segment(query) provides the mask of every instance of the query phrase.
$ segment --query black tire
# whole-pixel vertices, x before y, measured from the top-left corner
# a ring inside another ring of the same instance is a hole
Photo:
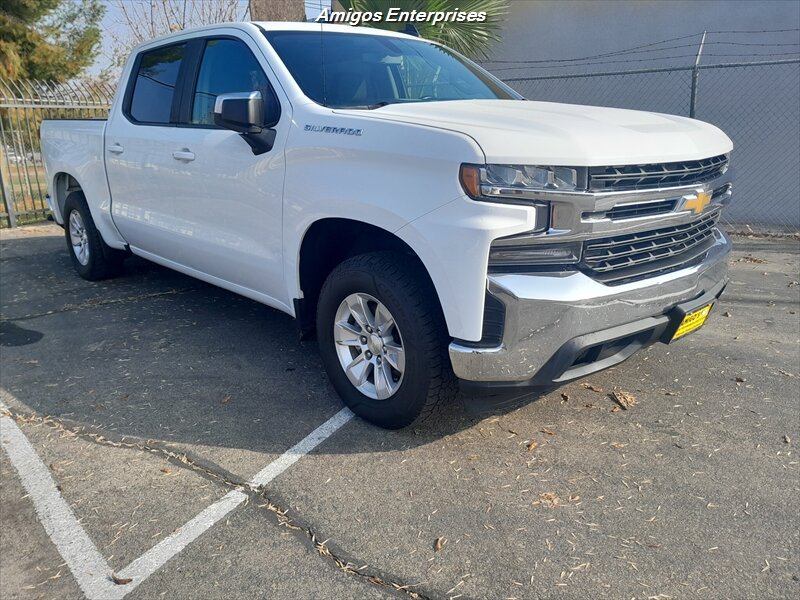
[[[344,261],[333,270],[325,282],[320,294],[317,310],[317,333],[323,362],[333,386],[348,407],[360,417],[378,426],[389,429],[397,429],[426,420],[443,409],[457,395],[457,381],[453,373],[447,350],[449,339],[443,315],[434,289],[419,263],[410,256],[391,252],[377,252],[353,257]],[[402,343],[405,354],[405,369],[398,389],[388,399],[376,400],[362,393],[347,377],[337,354],[334,333],[334,322],[340,305],[350,294],[368,294],[381,302],[389,311],[402,334]]]
[[[66,244],[73,266],[78,274],[83,278],[90,281],[97,281],[113,277],[121,273],[123,260],[126,256],[126,252],[110,248],[103,240],[95,225],[83,192],[71,192],[65,200],[63,213]],[[85,242],[88,247],[88,256],[84,265],[79,258],[71,240],[71,223],[70,219],[73,212],[78,214],[85,233]]]

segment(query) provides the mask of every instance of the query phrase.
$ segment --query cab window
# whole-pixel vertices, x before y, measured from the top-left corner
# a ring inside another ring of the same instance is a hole
[[[186,44],[180,44],[163,47],[142,53],[138,62],[133,91],[130,101],[129,114],[133,120],[140,123],[161,124],[169,124],[174,95],[179,72],[186,48]]]
[[[231,39],[211,39],[206,42],[193,95],[190,123],[197,125],[214,125],[213,113],[216,97],[221,94],[258,91],[266,98],[270,91],[270,85],[260,65],[248,47],[242,41]]]

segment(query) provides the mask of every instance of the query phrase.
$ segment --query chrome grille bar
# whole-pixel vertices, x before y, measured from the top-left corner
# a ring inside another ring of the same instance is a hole
[[[704,182],[717,177],[724,173],[727,167],[728,161],[727,155],[720,155],[706,159],[678,162],[638,165],[629,165],[602,167],[590,167],[589,172],[589,188],[594,191],[611,190],[626,190],[647,189],[667,185],[688,185]]]
[[[603,217],[615,221],[647,216],[652,216],[672,212],[676,205],[678,200],[674,199],[636,203],[620,204],[612,209],[603,213],[598,213]],[[585,213],[583,216],[591,218],[592,213]]]

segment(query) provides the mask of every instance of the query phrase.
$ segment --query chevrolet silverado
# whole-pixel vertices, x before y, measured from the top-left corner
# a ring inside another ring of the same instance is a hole
[[[433,414],[461,390],[476,398],[550,388],[619,363],[647,344],[677,340],[701,326],[726,284],[730,242],[718,226],[721,209],[730,199],[729,137],[711,124],[673,115],[528,100],[476,64],[445,47],[406,34],[335,25],[254,22],[222,24],[175,33],[137,46],[125,66],[108,120],[44,121],[41,130],[51,209],[65,236],[72,263],[80,276],[93,281],[119,274],[125,256],[136,255],[292,314],[305,338],[316,336],[331,384],[353,412],[380,426],[396,429]]]

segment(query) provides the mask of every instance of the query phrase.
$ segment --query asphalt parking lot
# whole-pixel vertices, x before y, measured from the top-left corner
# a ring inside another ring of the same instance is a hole
[[[1,352],[4,452],[0,452],[0,598],[155,598],[796,598],[800,592],[800,504],[797,445],[800,435],[800,250],[799,241],[737,238],[729,287],[704,328],[677,344],[653,346],[616,368],[569,385],[509,411],[476,417],[456,405],[444,420],[419,428],[388,433],[348,416],[327,381],[314,343],[299,343],[292,319],[276,311],[141,260],[129,260],[124,277],[101,283],[83,282],[72,270],[59,228],[49,224],[0,233]],[[609,396],[622,391],[636,399],[625,409]]]

